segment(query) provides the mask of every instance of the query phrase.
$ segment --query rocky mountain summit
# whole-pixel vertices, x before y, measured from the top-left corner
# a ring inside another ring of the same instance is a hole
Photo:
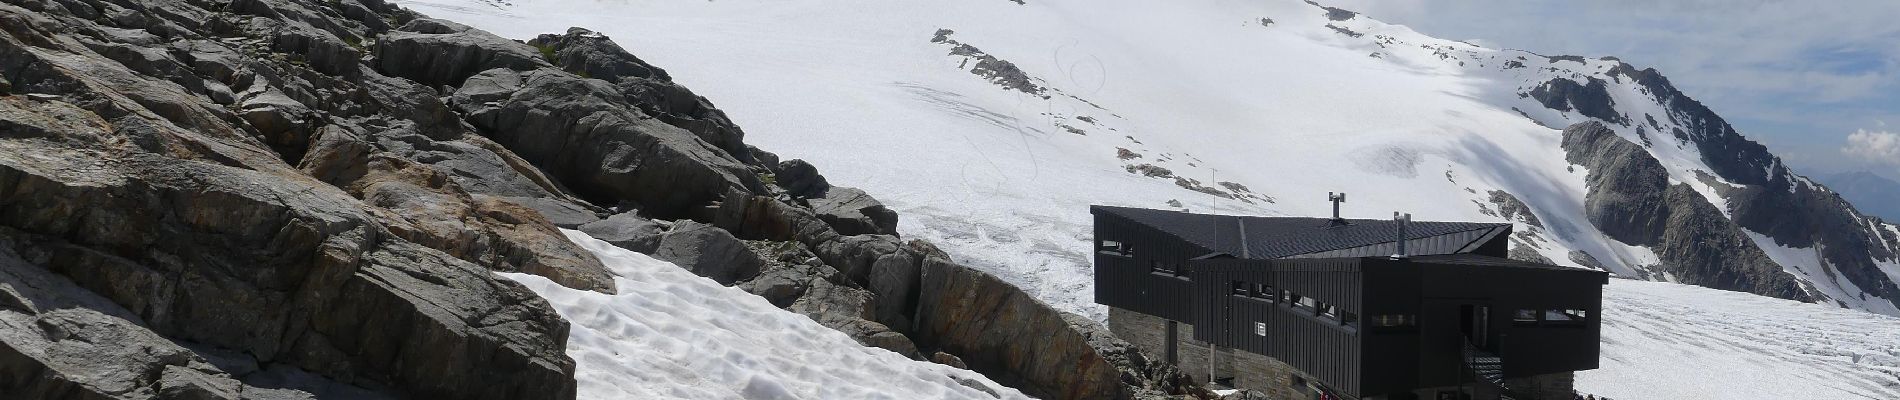
[[[24,398],[572,398],[576,363],[565,354],[568,325],[540,297],[490,271],[538,274],[570,288],[610,292],[615,283],[599,261],[560,234],[570,227],[753,293],[871,345],[918,358],[967,367],[1034,395],[1051,398],[1121,398],[1206,394],[1174,371],[1109,335],[1094,322],[1056,310],[993,276],[959,265],[930,243],[897,236],[897,215],[864,191],[830,184],[813,165],[745,145],[743,131],[711,103],[599,34],[579,28],[519,43],[446,20],[431,19],[378,0],[22,0],[0,5],[0,392]]]

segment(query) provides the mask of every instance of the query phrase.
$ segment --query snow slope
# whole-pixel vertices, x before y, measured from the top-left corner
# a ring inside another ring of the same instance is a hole
[[[1101,320],[1106,311],[1091,302],[1088,204],[1102,204],[1260,215],[1322,215],[1330,211],[1323,192],[1348,191],[1347,216],[1381,218],[1402,210],[1424,220],[1505,221],[1489,198],[1493,190],[1513,194],[1535,212],[1541,227],[1519,222],[1516,246],[1563,265],[1583,266],[1573,254],[1586,254],[1617,275],[1669,280],[1653,250],[1608,239],[1584,218],[1585,170],[1565,163],[1557,127],[1591,119],[1577,110],[1555,111],[1522,94],[1553,78],[1603,79],[1617,110],[1633,124],[1612,126],[1664,163],[1673,183],[1687,183],[1723,210],[1725,181],[1711,174],[1696,146],[1668,134],[1684,124],[1633,80],[1608,76],[1618,60],[1544,56],[1432,38],[1398,26],[1293,0],[1169,2],[1166,7],[1136,0],[919,2],[915,1],[399,0],[404,5],[520,39],[577,25],[599,30],[717,103],[750,133],[747,141],[790,158],[811,159],[836,183],[865,188],[905,216],[900,231],[936,242],[965,262],[994,273],[1057,305]],[[1784,266],[1832,304],[1900,315],[1885,298],[1861,298],[1853,283]],[[978,74],[983,56],[1009,61],[1039,90],[1013,90]]]
[[[615,277],[617,293],[610,295],[591,291],[569,289],[540,276],[517,273],[497,273],[522,284],[549,301],[558,313],[571,323],[567,353],[575,360],[580,399],[967,399],[1028,398],[973,372],[910,359],[887,350],[863,346],[844,334],[824,327],[804,316],[775,307],[762,298],[720,284],[672,264],[614,246],[575,230],[562,230],[568,237],[601,259]]]
[[[1620,399],[1900,399],[1900,318],[1739,293],[1666,283],[1613,279],[1605,292],[1603,319],[1603,347],[1600,369],[1578,373],[1576,385],[1580,391]]]
[[[1505,221],[1490,192],[1509,192],[1536,213],[1537,227],[1515,217],[1520,236],[1511,243],[1563,265],[1580,266],[1572,254],[1588,254],[1618,275],[1673,279],[1649,269],[1659,262],[1654,250],[1609,240],[1583,217],[1586,169],[1565,163],[1558,128],[1591,117],[1549,109],[1519,94],[1555,77],[1601,77],[1620,111],[1653,134],[1618,125],[1618,134],[1646,147],[1668,170],[1672,183],[1688,183],[1724,211],[1720,177],[1709,177],[1697,147],[1657,133],[1679,128],[1670,113],[1629,80],[1604,79],[1614,60],[1550,57],[1438,39],[1362,16],[1342,15],[1296,0],[1214,0],[1159,3],[1130,0],[813,1],[585,0],[397,0],[400,4],[519,39],[580,26],[598,30],[714,102],[749,133],[746,141],[784,157],[812,160],[833,183],[864,188],[905,216],[898,228],[907,236],[932,240],[963,262],[988,270],[1060,308],[1101,319],[1106,311],[1092,302],[1089,204],[1101,204],[1259,215],[1325,215],[1324,192],[1349,192],[1346,217],[1381,218],[1402,210],[1424,220]],[[1877,398],[1892,398],[1870,374],[1888,370],[1794,356],[1793,343],[1710,342],[1651,339],[1648,333],[1735,329],[1685,312],[1727,299],[1757,299],[1690,288],[1618,282],[1605,295],[1612,311],[1630,314],[1605,334],[1605,369],[1591,376],[1626,379],[1625,371],[1641,371],[1644,385],[1619,386],[1607,378],[1586,381],[1586,390],[1632,395],[1618,398],[1669,398],[1621,391],[1639,389],[1691,393],[1725,383],[1669,357],[1638,357],[1634,354],[1703,354],[1766,369],[1860,371],[1832,379],[1818,373],[1791,376],[1779,389],[1826,385]],[[1782,330],[1735,330],[1734,335],[1825,331],[1848,321],[1889,321],[1812,306],[1762,307],[1760,320]],[[1899,315],[1823,269],[1787,261],[1783,265],[1837,305]],[[1891,344],[1900,324],[1866,322],[1817,344],[1872,351]],[[1031,89],[985,74],[987,57],[1008,61],[1027,75]],[[1782,248],[1762,243],[1780,261],[1812,257],[1812,250]],[[1900,265],[1888,263],[1884,272],[1900,279]]]

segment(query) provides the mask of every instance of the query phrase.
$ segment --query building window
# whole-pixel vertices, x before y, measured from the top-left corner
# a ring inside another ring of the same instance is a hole
[[[1358,315],[1354,313],[1350,312],[1344,312],[1340,319],[1343,324],[1349,326],[1357,326],[1358,320]]]
[[[1253,328],[1254,326],[1254,333],[1258,336],[1266,336],[1266,325],[1262,322],[1255,322]]]
[[[1151,272],[1164,275],[1173,276],[1181,276],[1182,272],[1174,264],[1157,261],[1151,261]]]
[[[1513,315],[1513,322],[1520,324],[1535,324],[1538,320],[1538,310],[1528,309],[1517,309]]]
[[[1544,320],[1548,322],[1557,323],[1578,323],[1584,321],[1587,316],[1587,311],[1576,309],[1550,309],[1544,311]]]
[[[1375,327],[1405,327],[1415,325],[1416,321],[1414,315],[1400,314],[1384,314],[1372,316],[1371,321]]]
[[[1314,298],[1295,295],[1296,299],[1294,304],[1297,306],[1308,309],[1316,309],[1320,303]]]
[[[1098,248],[1098,253],[1125,257],[1133,255],[1128,245],[1120,241],[1102,240]]]
[[[1231,294],[1238,296],[1248,296],[1250,295],[1247,284],[1241,281],[1231,281]]]
[[[1318,303],[1317,307],[1319,316],[1332,319],[1339,319],[1339,311],[1336,306],[1325,303]]]

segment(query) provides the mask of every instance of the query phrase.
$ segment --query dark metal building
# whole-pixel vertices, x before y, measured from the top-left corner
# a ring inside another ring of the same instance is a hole
[[[1268,358],[1266,364],[1291,367],[1297,380],[1344,397],[1416,398],[1454,391],[1457,397],[1512,394],[1511,382],[1528,387],[1527,378],[1562,374],[1561,392],[1568,392],[1568,372],[1597,368],[1601,287],[1608,278],[1604,272],[1503,259],[1512,225],[1500,224],[1206,215],[1160,210],[1096,206],[1096,302],[1121,310],[1161,319],[1151,351],[1177,363],[1189,356],[1180,343],[1203,344],[1210,365],[1220,348]],[[1536,398],[1535,390],[1519,388],[1515,398]],[[1406,256],[1398,258],[1402,231]],[[1238,379],[1251,382],[1283,382],[1279,380]]]

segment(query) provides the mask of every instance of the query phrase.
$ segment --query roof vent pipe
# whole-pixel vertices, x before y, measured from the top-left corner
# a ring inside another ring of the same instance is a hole
[[[1403,259],[1408,256],[1406,246],[1409,237],[1407,233],[1408,225],[1411,219],[1411,214],[1407,213],[1402,215],[1395,211],[1394,214],[1394,220],[1396,224],[1398,236],[1396,240],[1397,242],[1397,252],[1390,257],[1394,259]]]
[[[1329,192],[1328,196],[1329,200],[1332,204],[1332,214],[1331,225],[1345,225],[1345,220],[1341,217],[1340,208],[1340,203],[1346,202],[1346,194],[1342,192],[1340,193]]]

